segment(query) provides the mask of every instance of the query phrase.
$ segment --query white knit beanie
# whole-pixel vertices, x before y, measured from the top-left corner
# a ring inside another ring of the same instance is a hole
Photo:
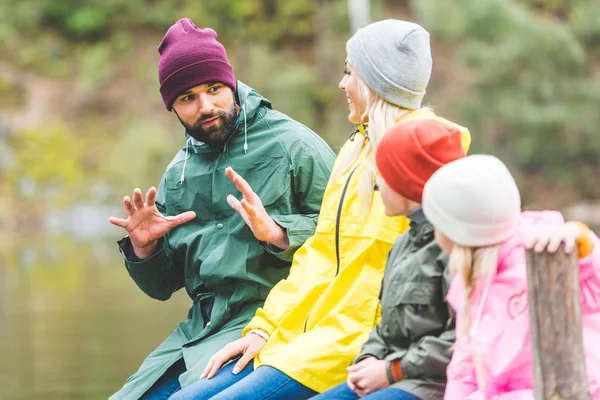
[[[463,246],[474,247],[488,246],[501,243],[508,239],[515,231],[519,221],[520,211],[520,196],[516,183],[506,166],[498,158],[488,155],[473,155],[448,163],[435,172],[425,185],[423,195],[423,211],[430,222],[446,236],[455,243]]]
[[[421,107],[421,103],[431,76],[432,62],[429,33],[418,24],[400,20],[389,19],[370,24],[358,30],[348,41],[346,45],[348,59],[360,76],[370,88],[382,98],[388,102],[407,109],[417,109]]]

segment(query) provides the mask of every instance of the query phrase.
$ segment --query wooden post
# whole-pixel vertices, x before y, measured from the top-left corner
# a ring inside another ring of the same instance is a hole
[[[582,331],[579,268],[575,252],[568,256],[564,251],[563,244],[555,254],[527,252],[528,295],[531,326],[531,337],[533,353],[533,369],[536,400],[590,400],[589,389],[585,365]]]

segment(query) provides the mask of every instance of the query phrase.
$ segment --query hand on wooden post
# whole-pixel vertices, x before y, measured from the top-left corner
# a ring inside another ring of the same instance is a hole
[[[570,222],[564,224],[561,226],[539,231],[530,237],[525,243],[525,248],[528,250],[533,250],[537,253],[541,253],[545,251],[552,254],[557,251],[561,243],[565,244],[564,248],[566,253],[569,254],[576,248],[577,240],[580,234],[580,227],[575,223]]]

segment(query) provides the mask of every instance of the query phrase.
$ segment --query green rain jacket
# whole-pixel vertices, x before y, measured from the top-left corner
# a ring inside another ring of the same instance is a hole
[[[193,302],[187,317],[162,344],[148,356],[139,369],[111,399],[139,399],[175,361],[183,357],[188,371],[179,377],[182,388],[197,380],[211,356],[229,342],[240,338],[243,330],[275,284],[288,275],[293,254],[314,232],[322,199],[336,155],[320,137],[303,125],[272,109],[269,101],[239,81],[236,101],[240,106],[239,120],[235,133],[220,151],[189,138],[184,148],[180,150],[166,170],[157,193],[157,208],[165,215],[174,215],[191,210],[196,211],[196,219],[174,229],[161,239],[160,249],[148,259],[140,260],[135,257],[128,236],[118,242],[128,271],[140,288],[153,299],[166,300],[177,290],[184,288]],[[278,254],[256,239],[237,211],[231,209],[226,200],[227,195],[232,194],[239,198],[240,194],[224,173],[226,167],[231,167],[245,178],[261,199],[269,215],[287,231],[291,248]],[[210,319],[203,316],[204,302],[213,303]]]
[[[448,272],[446,267],[448,258],[441,250],[434,239],[434,230],[419,208],[408,216],[411,220],[410,229],[398,238],[390,252],[385,269],[380,298],[382,311],[381,321],[370,334],[369,338],[362,348],[356,362],[370,356],[387,361],[388,378],[391,378],[390,361],[399,359],[404,379],[391,385],[391,387],[403,390],[421,399],[443,399],[446,382],[446,369],[451,357],[451,347],[455,340],[455,315],[445,299],[450,284]]]

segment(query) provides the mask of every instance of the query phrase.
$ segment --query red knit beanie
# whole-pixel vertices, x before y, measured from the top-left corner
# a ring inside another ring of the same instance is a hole
[[[217,33],[210,28],[200,29],[188,18],[183,18],[170,27],[159,45],[158,50],[160,57],[158,68],[160,91],[166,108],[171,111],[173,103],[178,95],[191,88],[209,82],[220,82],[228,86],[235,92],[236,88],[236,81],[232,67],[229,63],[225,49],[221,43],[217,41]]]
[[[448,163],[465,156],[461,141],[461,132],[456,126],[437,120],[425,119],[401,121],[388,130],[379,144],[376,153],[376,161],[379,172],[387,184],[397,193],[410,200],[421,204],[424,185],[428,180],[439,168]]]

